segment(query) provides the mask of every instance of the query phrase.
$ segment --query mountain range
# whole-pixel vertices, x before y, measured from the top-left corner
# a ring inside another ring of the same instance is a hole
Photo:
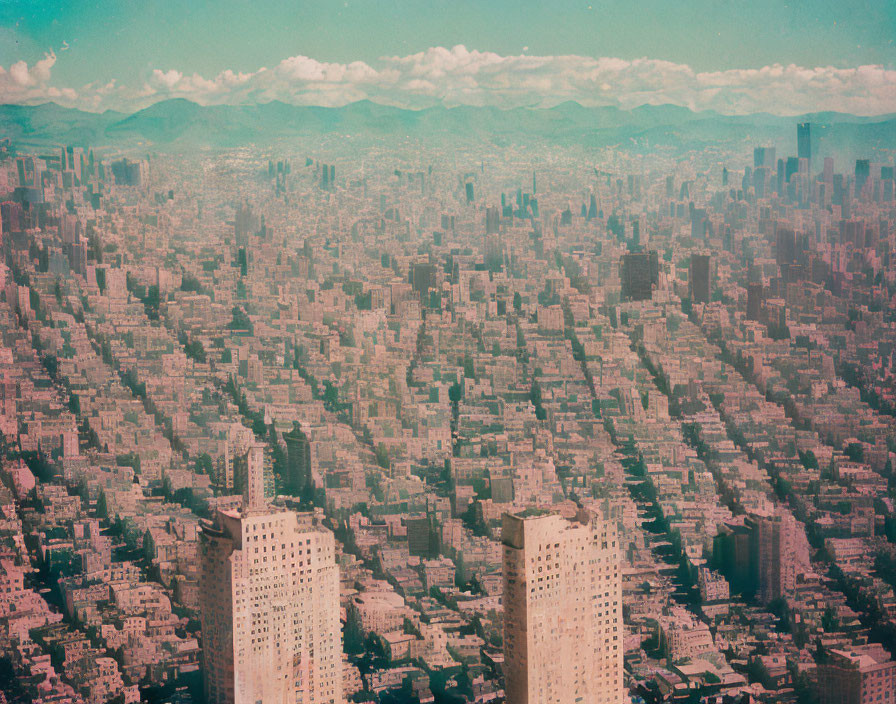
[[[561,146],[580,145],[586,147],[618,146],[645,153],[660,149],[682,152],[718,144],[778,144],[780,154],[795,153],[797,122],[813,122],[814,152],[820,155],[835,155],[842,158],[871,157],[896,145],[896,114],[868,117],[832,112],[786,117],[766,113],[732,116],[671,105],[646,105],[630,110],[608,107],[589,108],[570,101],[551,108],[435,107],[415,111],[363,101],[334,108],[292,105],[281,102],[239,106],[224,105],[204,106],[181,98],[162,101],[129,115],[113,111],[91,113],[50,103],[32,106],[0,105],[0,138],[9,137],[17,147],[44,148],[56,145],[150,149],[174,151],[192,148],[223,148],[270,144],[293,139],[330,136],[357,139],[409,138],[447,143],[484,141],[499,146],[539,142]]]

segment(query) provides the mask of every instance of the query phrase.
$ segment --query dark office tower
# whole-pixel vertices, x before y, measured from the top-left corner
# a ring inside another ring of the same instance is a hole
[[[329,170],[330,168],[330,175],[329,173],[331,187],[335,185],[336,175],[336,169],[335,165],[330,165]]]
[[[329,190],[329,179],[330,171],[328,165],[322,165],[321,180],[321,188],[324,190]]]
[[[751,573],[750,528],[735,522],[730,524],[722,524],[713,542],[713,559],[714,565],[729,581],[733,590],[740,592],[751,590]]]
[[[777,164],[777,184],[776,191],[779,195],[784,189],[785,177],[785,163],[783,159],[778,159]]]
[[[18,232],[23,229],[25,219],[25,215],[23,211],[22,204],[14,201],[5,201],[0,206],[0,227],[3,233],[9,233]],[[71,241],[74,242],[74,237]]]
[[[591,192],[590,199],[586,219],[589,221],[597,218],[597,203],[595,194]]]
[[[504,254],[503,243],[497,234],[491,234],[486,236],[485,249],[485,265],[488,270],[492,272],[497,272],[501,271],[504,261]]]
[[[723,186],[727,186],[729,181],[729,174],[727,168],[728,167],[723,167],[722,178],[722,184]]]
[[[248,244],[249,235],[254,233],[254,218],[251,207],[248,203],[239,203],[235,214],[234,227],[235,244],[238,246],[244,246]]]
[[[793,230],[788,228],[778,228],[776,235],[777,242],[776,257],[776,261],[782,269],[795,261],[796,255],[795,234]]]
[[[754,168],[763,168],[774,169],[776,164],[775,159],[775,147],[756,147],[754,150]]]
[[[287,448],[287,485],[294,495],[301,495],[311,489],[313,485],[311,463],[311,447],[309,438],[302,430],[299,423],[294,423],[293,430],[285,434],[284,438]]]
[[[495,234],[499,232],[500,212],[498,208],[490,206],[486,211],[486,234]]]
[[[429,557],[431,553],[431,538],[430,519],[424,514],[407,516],[405,522],[407,533],[409,555],[421,557]]]
[[[627,253],[622,256],[620,276],[621,280],[621,296],[623,300],[633,301],[650,300],[652,296],[652,285],[653,281],[652,270],[651,253],[645,252],[641,253]]]
[[[412,289],[422,297],[428,296],[429,291],[435,286],[435,269],[434,265],[427,263],[415,263],[411,269]]]
[[[894,167],[881,167],[881,200],[885,202],[889,202],[893,200],[894,190]]]
[[[474,188],[472,182],[468,182],[465,184],[466,198],[466,203],[474,203]]]
[[[855,169],[855,192],[857,198],[861,192],[870,175],[870,161],[866,159],[856,160]]]
[[[811,160],[812,156],[811,151],[811,136],[810,123],[798,123],[797,129],[798,158],[805,158],[811,164]]]
[[[144,170],[141,162],[133,162],[125,158],[118,161],[114,161],[111,165],[112,173],[117,184],[131,186],[141,186],[144,175]]]
[[[844,196],[846,195],[846,188],[844,184],[844,178],[842,174],[834,174],[832,178],[832,204],[837,205],[842,205],[845,200]]]
[[[763,198],[766,194],[766,183],[768,178],[769,170],[764,167],[759,167],[753,171],[752,178],[752,185],[757,198]]]
[[[18,172],[20,186],[34,186],[34,158],[21,156],[16,161],[16,168]],[[118,163],[126,163],[127,159],[122,159],[121,162],[113,161],[112,165],[113,171]],[[130,185],[122,178],[116,177],[116,182]]]
[[[795,157],[788,157],[786,163],[785,176],[785,180],[788,184],[792,176],[799,172],[799,158]]]
[[[696,208],[691,211],[691,236],[692,238],[704,240],[707,234],[707,214],[706,209],[696,209]]]
[[[800,536],[800,527],[791,514],[782,511],[771,515],[749,515],[745,520],[745,524],[750,530],[750,557],[753,586],[758,600],[766,604],[774,600],[791,596],[796,586],[796,579],[802,562],[801,555],[806,549],[805,538]]]
[[[640,245],[640,221],[636,219],[632,221],[632,238],[633,242],[636,246]]]
[[[532,193],[534,196],[537,192],[536,183],[536,174],[533,170],[532,181]]]
[[[615,212],[608,217],[607,224],[608,231],[614,235],[620,243],[623,241],[625,233],[625,227],[623,221]]]
[[[689,282],[690,296],[693,303],[708,303],[710,300],[710,255],[693,254],[690,261]]]
[[[561,213],[561,217],[560,224],[561,226],[566,225],[572,225],[572,210],[568,207]]]
[[[671,198],[674,196],[674,176],[668,175],[666,178],[665,186],[666,190],[666,197]]]

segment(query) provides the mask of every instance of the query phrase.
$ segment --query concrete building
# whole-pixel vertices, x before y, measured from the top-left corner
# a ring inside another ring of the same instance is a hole
[[[572,521],[548,512],[527,510],[517,515],[504,514],[502,535],[505,622],[504,627],[506,690],[508,704],[536,704],[540,702],[614,704],[623,700],[623,636],[619,545],[615,526],[583,510]]]
[[[711,260],[709,255],[705,254],[695,254],[691,256],[689,275],[689,282],[690,296],[693,303],[709,303],[711,296]]]
[[[759,322],[760,318],[764,292],[762,282],[752,282],[748,284],[747,293],[747,320]]]
[[[675,609],[671,614],[658,620],[663,642],[670,661],[677,661],[687,658],[694,658],[704,654],[714,652],[715,646],[711,632],[707,624],[695,618],[689,613],[682,609]]]
[[[287,448],[287,483],[290,490],[296,495],[300,495],[313,488],[311,445],[310,440],[297,421],[291,432],[285,434],[284,438]]]
[[[797,574],[805,569],[808,562],[808,550],[805,537],[791,513],[784,511],[779,511],[770,515],[755,515],[748,517],[747,522],[751,530],[750,539],[751,561],[754,571],[756,595],[761,602],[766,603],[791,595],[796,585]]]
[[[338,565],[335,559],[335,541],[332,533],[315,524],[310,517],[276,509],[266,505],[262,464],[250,461],[241,510],[219,510],[214,521],[202,522],[200,598],[207,701],[217,704],[254,704],[260,701],[281,704],[343,704]]]
[[[882,647],[876,644],[850,650],[831,650],[827,661],[819,665],[819,695],[821,704],[894,704],[896,700],[896,664]]]
[[[659,269],[657,252],[653,250],[648,252],[624,254],[621,260],[620,270],[621,288],[621,298],[625,301],[632,301],[651,300],[653,288],[658,282]]]
[[[431,526],[430,521],[427,515],[421,513],[408,516],[404,521],[406,528],[408,547],[410,555],[422,557],[429,557],[431,553]]]

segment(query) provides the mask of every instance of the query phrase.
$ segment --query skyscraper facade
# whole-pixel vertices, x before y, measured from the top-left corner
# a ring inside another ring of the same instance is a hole
[[[489,206],[486,210],[486,234],[494,234],[499,232],[500,226],[500,212],[496,206]]]
[[[822,704],[858,703],[889,704],[896,702],[896,664],[885,649],[877,644],[870,644],[862,647],[829,650],[827,660],[818,666],[819,690],[819,698]]]
[[[750,515],[745,523],[751,530],[750,539],[751,561],[757,598],[762,604],[792,595],[795,588],[798,573],[806,567],[808,561],[807,548],[804,535],[800,540],[800,528],[793,515],[785,511],[778,511],[768,515]]]
[[[708,303],[710,300],[711,286],[710,281],[710,255],[693,254],[690,261],[689,281],[690,295],[692,302],[697,303]]]
[[[776,152],[775,147],[756,147],[754,150],[754,168],[763,168],[774,169],[776,164]]]
[[[811,151],[811,125],[808,123],[799,123],[797,127],[798,159],[805,158],[811,164],[812,155]]]
[[[573,704],[580,701],[595,704],[615,704],[623,701],[623,634],[619,543],[615,526],[583,510],[572,521],[546,511],[528,510],[517,515],[504,514],[502,530],[503,555],[505,672],[507,704]]]
[[[749,282],[747,289],[747,319],[751,321],[759,321],[760,319],[762,305],[764,294],[762,282]]]
[[[312,474],[311,443],[299,424],[295,422],[293,430],[283,435],[287,450],[287,484],[289,488],[295,495],[299,495],[311,488],[313,483]]]
[[[335,559],[335,540],[331,532],[316,524],[310,514],[298,514],[269,506],[264,494],[264,476],[257,462],[250,465],[240,510],[218,510],[214,520],[202,522],[200,596],[206,700],[214,704],[343,704],[338,565]]]
[[[636,253],[628,253],[622,256],[620,273],[621,283],[621,296],[623,300],[638,301],[651,299],[653,286],[658,280],[658,264],[655,251]]]

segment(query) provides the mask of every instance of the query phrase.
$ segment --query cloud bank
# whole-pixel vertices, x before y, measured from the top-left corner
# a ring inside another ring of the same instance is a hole
[[[754,69],[697,72],[688,65],[647,58],[628,60],[610,57],[501,55],[458,47],[434,47],[412,55],[382,57],[375,62],[327,63],[305,56],[288,57],[272,67],[245,73],[226,70],[212,77],[159,68],[149,71],[141,85],[126,85],[115,80],[76,87],[55,85],[50,73],[58,57],[52,52],[31,66],[22,61],[0,68],[0,102],[30,104],[48,101],[94,111],[111,108],[130,112],[167,98],[185,98],[204,105],[260,103],[276,100],[299,105],[339,106],[362,99],[408,108],[442,106],[547,107],[572,99],[586,106],[615,106],[626,109],[645,104],[675,104],[695,110],[711,109],[728,114],[767,112],[782,115],[828,110],[873,115],[896,112],[896,71],[876,64],[849,68],[772,65]]]

